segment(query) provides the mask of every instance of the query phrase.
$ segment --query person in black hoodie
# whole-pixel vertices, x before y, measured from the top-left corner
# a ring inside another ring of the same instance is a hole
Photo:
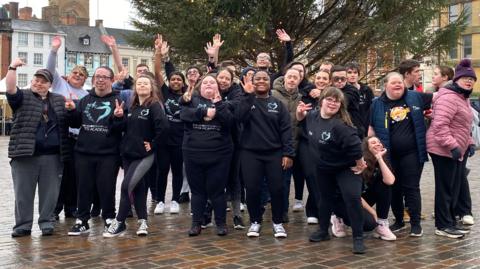
[[[312,109],[311,105],[299,104],[296,115],[298,120],[304,124],[308,134],[311,152],[316,164],[318,189],[320,193],[319,198],[319,219],[320,225],[319,230],[310,236],[310,241],[315,242],[329,240],[330,236],[328,232],[330,218],[336,199],[336,189],[340,190],[351,224],[353,236],[353,253],[360,254],[365,252],[363,241],[363,214],[361,202],[362,180],[359,175],[367,167],[362,155],[361,142],[346,110],[346,104],[344,94],[338,89],[331,87],[323,91],[319,101],[320,109],[307,112]]]
[[[164,81],[162,70],[163,60],[167,59],[169,49],[166,41],[162,41],[158,37],[155,43],[156,52],[155,55],[155,76],[161,91],[165,111],[169,124],[168,133],[166,143],[160,147],[157,155],[158,171],[156,186],[157,193],[155,199],[157,204],[154,210],[154,214],[160,214],[164,213],[165,207],[165,195],[167,186],[169,170],[172,170],[172,197],[170,207],[170,214],[180,213],[179,201],[183,180],[183,167],[182,144],[184,132],[184,124],[180,118],[180,108],[179,99],[185,91],[186,84],[184,75],[180,72],[174,71],[168,74],[168,86]]]
[[[375,96],[371,88],[367,85],[359,82],[360,69],[358,65],[354,63],[349,63],[345,66],[347,74],[347,82],[358,90],[359,96],[359,101],[358,105],[359,109],[359,114],[361,119],[363,131],[363,137],[367,137],[368,128],[370,124],[370,108],[373,100]]]
[[[125,221],[133,203],[137,214],[139,227],[136,235],[143,236],[148,234],[147,227],[147,209],[146,205],[147,193],[146,184],[144,177],[154,162],[154,151],[159,145],[163,135],[168,126],[163,109],[156,94],[156,88],[154,79],[148,75],[140,74],[135,81],[133,88],[134,92],[132,105],[125,120],[123,108],[116,101],[116,107],[114,113],[115,118],[122,118],[124,121],[123,129],[124,133],[121,146],[121,152],[123,161],[124,177],[121,188],[121,196],[119,210],[118,214],[109,227],[103,234],[104,237],[112,237],[117,236],[124,232],[126,228]]]
[[[347,71],[345,67],[337,65],[332,68],[331,72],[332,82],[332,86],[333,86],[339,89],[344,93],[346,102],[346,107],[354,127],[356,128],[361,139],[364,137],[368,129],[366,131],[365,129],[360,112],[359,103],[360,105],[360,95],[358,90],[352,85],[347,82]]]
[[[211,75],[207,75],[199,81],[197,88],[198,95],[192,95],[192,91],[187,91],[180,99],[181,108],[180,118],[185,124],[185,130],[183,144],[183,153],[188,182],[192,193],[191,204],[192,214],[192,226],[188,233],[191,237],[201,234],[201,224],[208,199],[212,203],[218,235],[223,236],[227,234],[225,189],[227,182],[233,147],[231,132],[233,116],[228,107],[227,103],[222,101],[217,80]]]
[[[119,169],[120,161],[119,147],[122,134],[121,126],[122,120],[113,117],[116,102],[122,102],[117,92],[112,91],[112,84],[114,80],[114,73],[109,67],[101,66],[96,69],[93,76],[93,83],[94,87],[77,105],[70,99],[66,101],[65,105],[68,111],[68,119],[70,127],[80,128],[75,150],[76,170],[78,182],[77,204],[78,212],[77,221],[67,234],[75,236],[89,232],[90,207],[93,201],[94,184],[99,193],[103,219],[107,228],[115,216],[115,191],[117,174]]]
[[[283,197],[284,187],[282,175],[282,170],[292,166],[295,153],[293,142],[289,112],[281,101],[269,95],[270,87],[270,75],[265,71],[256,71],[252,81],[243,80],[244,93],[234,117],[241,124],[240,141],[240,156],[242,177],[246,184],[247,207],[249,212],[251,225],[246,236],[256,237],[260,235],[263,212],[261,202],[261,190],[262,182],[266,178],[271,198],[273,228],[275,237],[286,237],[287,234],[282,224],[284,206]]]

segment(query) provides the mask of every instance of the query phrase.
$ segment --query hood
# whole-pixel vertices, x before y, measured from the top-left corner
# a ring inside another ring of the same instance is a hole
[[[298,91],[298,87],[294,90],[292,92],[288,92],[284,86],[284,78],[285,77],[281,76],[274,81],[272,90],[277,91],[284,96],[288,97],[297,96],[299,92]]]

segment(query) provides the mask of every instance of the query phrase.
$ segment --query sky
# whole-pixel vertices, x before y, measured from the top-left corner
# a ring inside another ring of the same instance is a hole
[[[93,26],[97,18],[103,19],[103,23],[105,27],[128,29],[135,29],[129,24],[129,20],[134,14],[129,0],[90,0],[90,25]],[[32,7],[33,13],[39,17],[41,16],[41,8],[48,5],[48,0],[0,0],[1,5],[11,2],[19,2],[19,8],[27,6]],[[98,6],[98,13],[97,10],[97,4]]]

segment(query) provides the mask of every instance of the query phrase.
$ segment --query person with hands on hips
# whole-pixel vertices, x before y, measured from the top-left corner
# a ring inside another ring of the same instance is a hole
[[[452,84],[448,84],[441,87],[433,99],[433,115],[430,127],[427,132],[427,150],[431,156],[434,168],[435,178],[435,234],[449,238],[459,238],[464,236],[470,230],[457,225],[454,209],[457,203],[463,178],[462,175],[465,169],[462,163],[465,155],[472,156],[475,151],[475,147],[473,139],[471,135],[471,128],[473,117],[469,100],[470,95],[477,78],[474,70],[469,59],[462,59],[455,69],[455,74]]]

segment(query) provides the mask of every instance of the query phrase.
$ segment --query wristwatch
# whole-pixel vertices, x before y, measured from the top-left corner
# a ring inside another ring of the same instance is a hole
[[[16,71],[17,69],[17,68],[10,66],[9,65],[8,70],[11,70]]]

